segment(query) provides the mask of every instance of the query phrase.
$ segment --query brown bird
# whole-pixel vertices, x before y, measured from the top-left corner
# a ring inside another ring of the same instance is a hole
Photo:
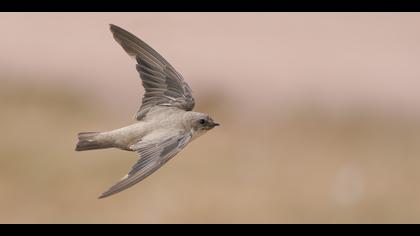
[[[139,153],[139,160],[124,178],[99,197],[104,198],[124,190],[134,185],[153,173],[173,157],[190,142],[219,124],[215,122],[206,114],[192,111],[195,103],[191,93],[191,89],[181,76],[160,54],[134,35],[119,27],[111,24],[110,28],[115,40],[120,44],[127,53],[135,59],[137,63],[136,68],[140,75],[145,92],[143,97],[141,106],[136,115],[137,122],[131,125],[105,132],[83,132],[78,134],[79,141],[76,146],[76,151],[82,151],[96,149],[115,148]]]

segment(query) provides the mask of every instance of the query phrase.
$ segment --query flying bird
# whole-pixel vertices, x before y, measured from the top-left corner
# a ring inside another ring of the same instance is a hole
[[[173,157],[189,143],[209,130],[219,125],[207,114],[192,111],[195,104],[191,89],[180,74],[156,51],[133,34],[111,23],[110,28],[114,38],[130,56],[137,60],[136,68],[139,74],[145,91],[140,108],[135,115],[137,121],[131,125],[105,132],[82,132],[78,134],[78,141],[75,150],[80,151],[110,148],[115,148],[138,153],[139,159],[126,176],[99,197],[104,198],[122,191],[141,181],[153,173]]]

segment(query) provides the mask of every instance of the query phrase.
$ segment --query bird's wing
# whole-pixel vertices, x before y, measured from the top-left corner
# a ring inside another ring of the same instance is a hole
[[[130,148],[138,152],[141,159],[133,166],[131,170],[123,179],[101,195],[100,198],[104,198],[124,190],[134,185],[147,177],[153,173],[173,157],[188,144],[192,136],[192,132],[186,132],[182,133],[179,133],[168,138],[164,139],[160,139],[157,141],[141,141],[131,146]]]
[[[114,38],[123,48],[128,54],[136,59],[137,63],[136,68],[140,75],[145,92],[143,97],[142,104],[136,115],[136,120],[141,120],[151,108],[157,105],[177,107],[184,110],[189,111],[193,109],[195,102],[190,88],[183,78],[160,54],[134,35],[119,27],[111,24],[110,28]]]

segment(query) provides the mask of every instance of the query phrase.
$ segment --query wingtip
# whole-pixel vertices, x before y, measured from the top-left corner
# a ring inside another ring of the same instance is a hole
[[[120,191],[114,192],[116,191],[112,191],[112,189],[110,189],[106,191],[101,194],[98,198],[99,199],[101,199],[106,198],[119,192]]]
[[[107,192],[103,193],[98,197],[98,199],[102,199],[107,197],[110,196],[105,193]]]
[[[110,25],[109,23],[109,27],[111,31],[115,31],[114,30],[116,27],[117,26],[111,23]]]
[[[111,23],[112,24],[109,24],[110,31],[113,33],[115,33],[117,31],[122,29],[122,28],[116,25]]]
[[[118,26],[113,24],[109,24],[110,30],[112,34],[114,39],[120,44],[121,44],[121,33],[122,35],[125,31],[125,30]]]
[[[114,24],[110,23],[109,26],[111,31],[114,32],[120,30],[125,31],[125,30],[118,26]]]

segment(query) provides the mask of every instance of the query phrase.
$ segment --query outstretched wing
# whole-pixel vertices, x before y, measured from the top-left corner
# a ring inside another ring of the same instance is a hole
[[[191,93],[191,89],[181,76],[160,54],[134,35],[119,27],[111,24],[110,28],[115,40],[119,43],[128,54],[136,59],[137,63],[136,68],[140,75],[145,92],[143,97],[142,104],[136,115],[136,120],[141,120],[151,108],[157,105],[168,106],[173,106],[188,111],[192,110],[195,103]]]
[[[140,160],[134,165],[129,173],[119,182],[113,186],[107,191],[102,194],[99,198],[104,198],[124,190],[134,185],[147,177],[153,173],[178,153],[182,149],[188,144],[192,136],[191,132],[180,134],[171,137],[162,141],[142,141],[135,144],[130,147],[132,149],[137,151],[140,156]]]

